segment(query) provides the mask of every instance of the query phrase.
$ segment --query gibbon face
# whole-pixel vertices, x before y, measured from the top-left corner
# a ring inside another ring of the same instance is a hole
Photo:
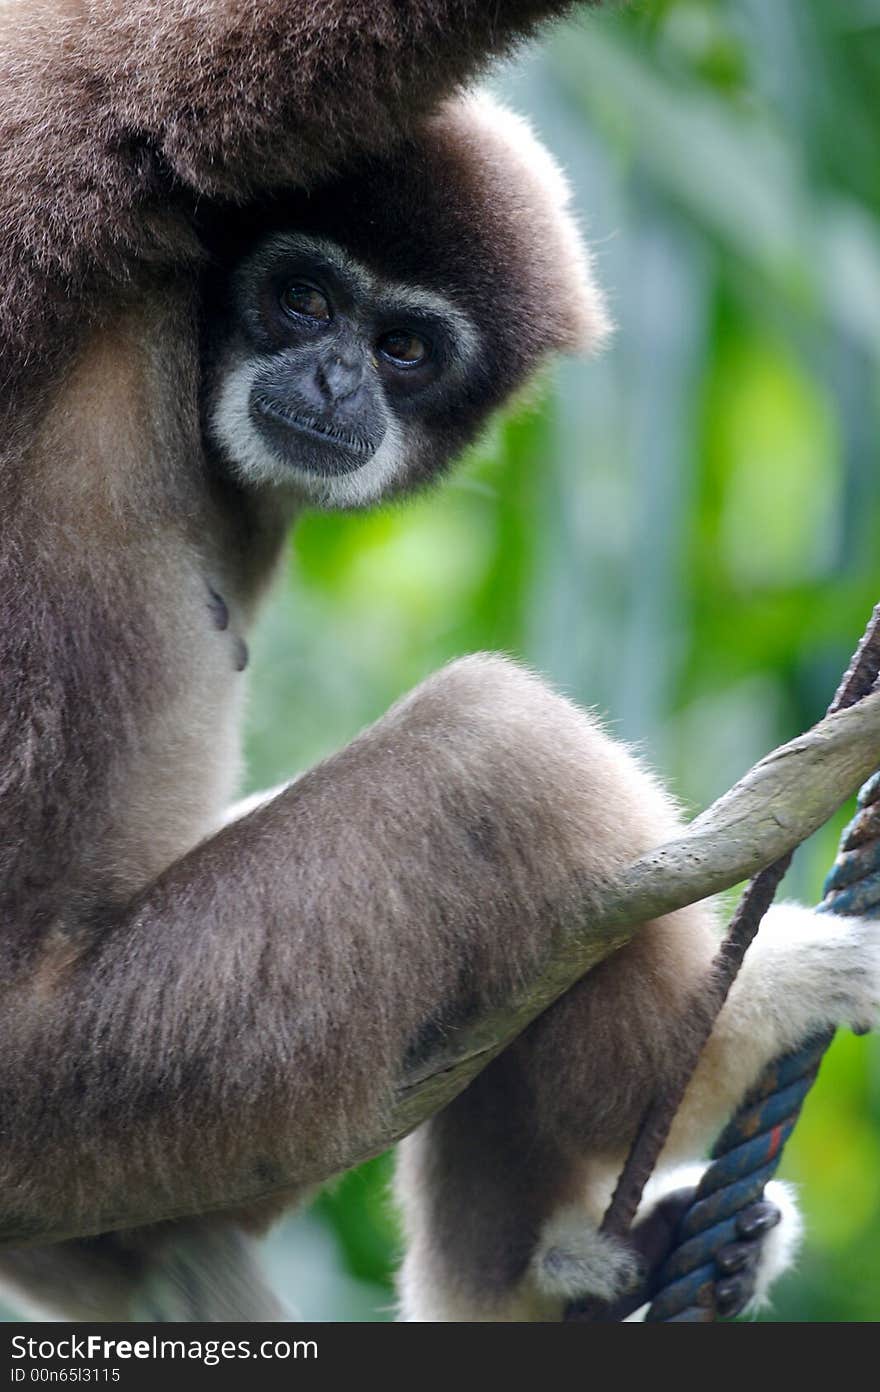
[[[321,188],[264,206],[236,229],[220,256],[206,295],[206,429],[228,467],[246,486],[289,486],[313,504],[354,508],[417,487],[440,475],[476,436],[488,418],[554,352],[594,345],[605,328],[602,306],[576,229],[566,210],[568,191],[562,176],[525,124],[482,96],[452,104],[393,155],[363,160]]]
[[[429,289],[387,280],[328,239],[297,233],[277,233],[260,245],[233,276],[233,334],[223,357],[209,425],[237,474],[247,483],[291,484],[313,501],[333,506],[352,506],[369,501],[439,467],[462,439],[461,425],[476,404],[468,399],[480,380],[478,330],[450,299]]]

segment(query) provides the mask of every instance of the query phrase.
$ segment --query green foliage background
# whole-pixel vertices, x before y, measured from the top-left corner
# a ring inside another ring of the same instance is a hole
[[[351,517],[309,517],[293,537],[289,577],[262,631],[251,709],[250,777],[258,787],[334,749],[440,662],[475,648],[496,648],[523,657],[583,703],[598,706],[621,737],[637,743],[693,810],[720,794],[755,758],[817,719],[880,591],[880,223],[880,0],[638,0],[630,8],[579,18],[501,75],[498,86],[535,124],[569,171],[618,328],[612,346],[599,361],[566,364],[533,405],[496,430],[443,490],[402,509]],[[871,1321],[880,1317],[880,1054],[877,1040],[837,1040],[785,1161],[784,1172],[799,1184],[810,1233],[799,1272],[782,1283],[771,1319]],[[268,1257],[302,1314],[325,1319],[388,1318],[395,1231],[385,1190],[390,1166],[385,1158],[350,1176],[270,1239]],[[816,899],[840,822],[800,852],[786,889],[791,896]]]

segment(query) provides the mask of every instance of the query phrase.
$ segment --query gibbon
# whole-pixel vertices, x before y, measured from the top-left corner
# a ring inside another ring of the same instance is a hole
[[[342,751],[267,798],[232,812],[249,633],[293,522],[304,506],[361,507],[434,481],[487,419],[552,354],[600,341],[605,316],[554,165],[522,124],[463,86],[565,3],[453,0],[262,0],[14,0],[0,8],[2,487],[0,498],[0,1091],[3,1101],[0,1184],[9,1231],[30,1244],[2,1254],[3,1277],[29,1306],[89,1319],[271,1319],[284,1313],[258,1276],[248,1234],[340,1167],[387,1113],[403,1066],[426,1038],[502,1001],[620,864],[672,833],[677,815],[654,781],[589,718],[516,664],[491,656],[465,658],[433,676]],[[706,967],[714,940],[710,912],[697,906],[652,924],[594,971],[405,1146],[399,1184],[410,1240],[400,1288],[406,1319],[557,1318],[570,1295],[622,1292],[635,1277],[628,1253],[596,1237],[597,1206],[645,1103],[663,1087],[688,1029],[683,1003]],[[769,1056],[827,1022],[869,1023],[879,994],[880,956],[868,925],[817,918],[787,935],[784,914],[766,931],[720,1019],[666,1158],[695,1155]]]

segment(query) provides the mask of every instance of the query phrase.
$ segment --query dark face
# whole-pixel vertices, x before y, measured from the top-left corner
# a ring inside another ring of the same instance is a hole
[[[466,315],[437,292],[390,283],[321,238],[282,233],[271,238],[233,273],[229,318],[211,384],[210,429],[237,471],[248,480],[294,484],[316,501],[344,507],[368,501],[410,483],[427,469],[439,467],[459,441],[469,378],[479,354],[476,332]]]

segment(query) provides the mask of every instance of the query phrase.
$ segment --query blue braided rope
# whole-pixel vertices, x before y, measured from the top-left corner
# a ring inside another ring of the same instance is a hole
[[[803,1047],[771,1064],[715,1144],[710,1163],[679,1226],[675,1246],[659,1274],[658,1291],[645,1317],[652,1322],[710,1322],[718,1318],[714,1293],[719,1274],[715,1258],[721,1248],[737,1239],[736,1216],[761,1197],[765,1184],[772,1177],[834,1034],[833,1030],[806,1042]],[[842,833],[839,852],[826,881],[820,912],[880,918],[880,776],[878,772],[864,785],[858,797],[858,812]]]

